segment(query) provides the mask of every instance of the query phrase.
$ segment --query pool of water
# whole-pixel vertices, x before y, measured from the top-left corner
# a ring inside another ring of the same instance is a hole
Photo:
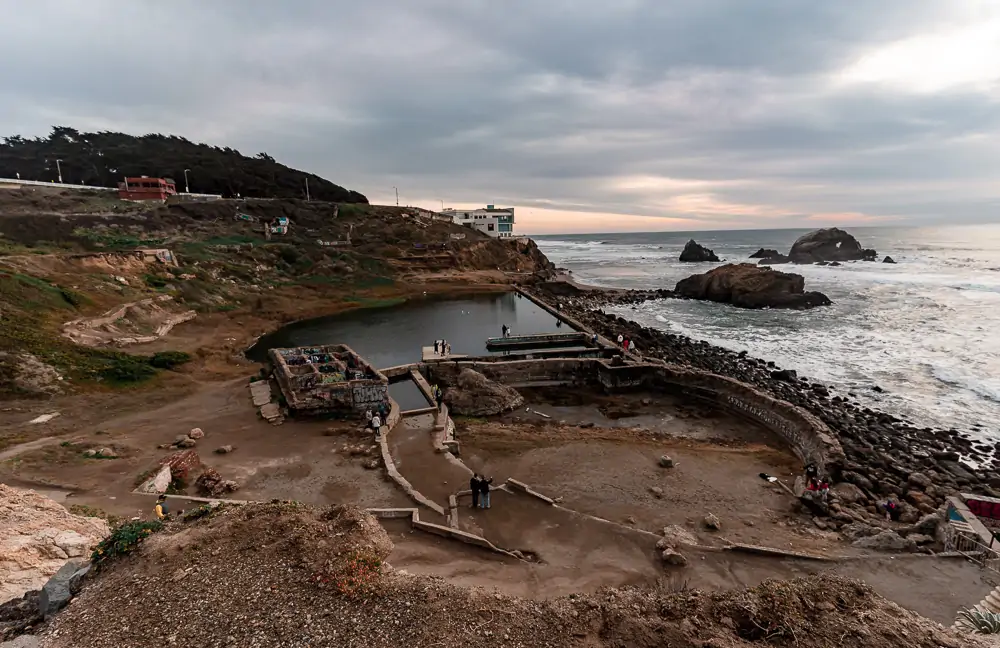
[[[435,339],[445,339],[452,345],[452,354],[487,355],[486,341],[488,337],[499,337],[504,323],[510,327],[513,335],[572,332],[572,328],[518,293],[507,292],[476,295],[452,299],[432,298],[411,300],[399,306],[354,311],[343,314],[293,323],[261,338],[246,354],[254,361],[265,361],[268,348],[331,344],[346,344],[375,366],[381,368],[421,361],[421,347],[433,345]]]

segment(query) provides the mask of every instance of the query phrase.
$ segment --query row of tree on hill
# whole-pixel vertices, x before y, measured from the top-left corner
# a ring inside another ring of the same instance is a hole
[[[185,168],[192,193],[220,194],[226,197],[306,198],[306,182],[311,199],[335,202],[368,203],[367,198],[360,193],[346,189],[316,175],[293,169],[277,162],[265,152],[249,158],[232,148],[195,143],[179,136],[155,134],[136,136],[114,132],[82,133],[67,126],[54,126],[48,137],[29,139],[14,135],[0,140],[0,177],[57,182],[60,172],[64,183],[114,187],[126,177],[142,176],[171,178],[176,182],[178,191],[185,191]]]

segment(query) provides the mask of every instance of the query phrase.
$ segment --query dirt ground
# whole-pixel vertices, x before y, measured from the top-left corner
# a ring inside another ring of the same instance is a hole
[[[314,421],[290,421],[275,427],[259,419],[250,401],[246,377],[219,383],[205,383],[185,396],[170,402],[131,408],[109,403],[86,416],[58,416],[45,432],[57,435],[32,441],[27,451],[12,445],[0,457],[0,477],[5,483],[67,493],[64,504],[85,504],[118,515],[146,514],[150,505],[138,496],[130,495],[138,476],[154,466],[157,460],[172,451],[156,448],[199,426],[206,434],[196,448],[204,464],[218,469],[225,478],[237,480],[244,487],[232,497],[250,499],[292,499],[319,505],[350,502],[367,507],[407,506],[408,499],[376,470],[367,470],[361,465],[366,456],[350,456],[342,450],[347,445],[367,444],[368,436],[360,433],[356,425]],[[111,447],[120,457],[116,459],[92,459],[83,457],[85,449]],[[237,447],[231,454],[219,455],[212,451],[225,444]],[[23,420],[35,411],[20,413]]]
[[[466,420],[458,428],[464,461],[471,467],[493,477],[498,484],[511,477],[527,483],[571,509],[655,533],[667,525],[679,525],[692,532],[703,545],[721,545],[725,540],[809,552],[849,552],[836,533],[820,530],[794,508],[795,501],[779,487],[760,479],[760,473],[775,475],[790,485],[801,470],[800,461],[766,430],[730,416],[639,394],[603,402],[601,396],[577,393],[577,398],[594,401],[586,405],[552,405],[551,393],[540,399],[529,393],[528,410],[490,421]],[[721,531],[707,531],[701,521],[711,512],[723,522]],[[666,454],[676,463],[673,468],[660,468],[658,460]],[[553,416],[545,420],[531,413],[539,410]],[[623,411],[637,416],[617,418]]]
[[[583,562],[572,570],[561,564],[516,561],[412,530],[401,522],[383,522],[395,546],[387,561],[397,568],[415,574],[440,577],[460,586],[494,589],[508,595],[542,599],[593,591],[598,586],[661,583],[670,590],[695,589],[718,591],[756,585],[770,578],[787,579],[822,573],[831,573],[864,581],[885,597],[908,609],[947,626],[954,622],[956,610],[976,604],[1000,582],[990,579],[985,571],[962,559],[937,559],[924,556],[881,557],[832,563],[787,559],[783,560],[735,553],[687,551],[689,567],[664,569],[659,567],[641,572],[616,569],[612,565]]]

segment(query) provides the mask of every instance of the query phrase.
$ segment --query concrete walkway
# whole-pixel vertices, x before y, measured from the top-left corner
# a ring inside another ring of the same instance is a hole
[[[432,413],[405,418],[390,431],[388,439],[389,449],[397,470],[415,489],[429,499],[447,510],[449,505],[449,496],[457,491],[468,488],[468,473],[462,470],[461,466],[448,460],[443,453],[436,452],[434,445],[434,437],[436,416]]]

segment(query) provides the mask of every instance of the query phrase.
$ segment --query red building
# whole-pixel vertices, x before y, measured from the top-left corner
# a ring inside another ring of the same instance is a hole
[[[169,196],[177,194],[176,186],[173,181],[161,178],[150,178],[146,176],[125,178],[125,182],[119,184],[119,198],[125,200],[166,200]]]

